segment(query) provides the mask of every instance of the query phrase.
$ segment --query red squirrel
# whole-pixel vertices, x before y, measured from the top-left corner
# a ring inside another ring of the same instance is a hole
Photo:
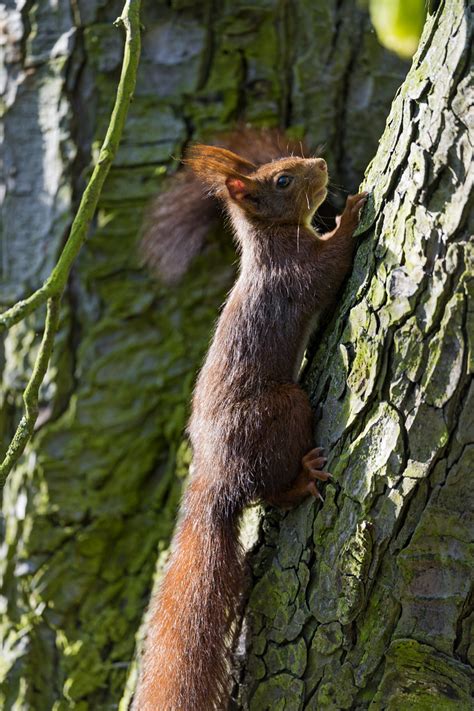
[[[322,158],[284,157],[260,165],[224,148],[196,144],[188,152],[185,163],[224,205],[232,223],[240,253],[240,273],[224,307],[195,388],[189,432],[193,453],[193,469],[184,498],[170,561],[158,595],[152,602],[143,660],[133,707],[134,711],[209,711],[226,709],[230,691],[230,643],[235,629],[245,573],[243,552],[239,540],[239,520],[244,507],[258,499],[283,508],[295,506],[308,495],[319,496],[317,481],[329,478],[321,448],[313,448],[312,412],[307,395],[297,383],[298,370],[313,316],[332,302],[351,265],[355,241],[352,236],[367,193],[350,196],[333,232],[318,235],[310,221],[327,194],[328,170]]]

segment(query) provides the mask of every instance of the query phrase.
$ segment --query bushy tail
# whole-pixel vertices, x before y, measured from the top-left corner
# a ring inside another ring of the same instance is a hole
[[[217,199],[208,195],[199,180],[189,168],[184,168],[172,178],[166,191],[158,195],[152,203],[146,216],[140,248],[145,262],[162,281],[169,284],[177,282],[187,270],[192,260],[200,251],[208,234],[219,217],[219,209]],[[229,149],[258,166],[279,158],[293,154],[302,156],[304,152],[302,143],[288,139],[284,133],[277,129],[257,129],[243,126],[233,131],[222,135],[212,142],[216,146]]]
[[[212,711],[225,708],[229,692],[229,645],[237,615],[243,579],[243,557],[238,538],[236,513],[222,513],[225,507],[211,501],[211,494],[197,492],[191,485],[185,504],[185,515],[180,525],[175,541],[176,545],[160,591],[152,606],[140,678],[133,706],[133,711]]]

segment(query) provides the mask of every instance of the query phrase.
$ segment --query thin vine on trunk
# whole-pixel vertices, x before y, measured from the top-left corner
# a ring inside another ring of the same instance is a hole
[[[107,132],[91,177],[85,190],[72,225],[70,234],[54,269],[43,285],[27,298],[18,302],[0,315],[0,333],[4,332],[47,302],[47,309],[44,336],[37,355],[32,374],[23,394],[25,413],[20,421],[0,467],[0,488],[4,485],[7,476],[24,451],[27,444],[33,433],[39,409],[38,405],[39,391],[45,375],[53,348],[58,321],[61,296],[64,290],[73,264],[84,242],[93,219],[104,183],[118,149],[130,103],[134,92],[140,55],[140,0],[126,0],[121,16],[114,23],[125,28],[125,44],[122,69],[115,102]]]

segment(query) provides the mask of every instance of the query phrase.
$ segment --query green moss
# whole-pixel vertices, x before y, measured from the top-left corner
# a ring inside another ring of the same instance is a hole
[[[393,642],[387,653],[385,672],[377,693],[369,707],[370,711],[382,710],[395,711],[402,708],[409,708],[415,711],[430,711],[434,708],[444,711],[458,710],[467,711],[471,708],[472,696],[472,677],[469,669],[448,656],[441,654],[431,647],[408,639],[400,639]]]
[[[304,696],[304,683],[300,680],[295,678],[289,674],[279,674],[271,678],[260,683],[250,703],[249,711],[299,711],[303,708]]]
[[[344,709],[350,709],[356,690],[354,686],[352,669],[349,664],[343,664],[340,670],[337,671],[337,679],[331,667],[327,667],[316,696],[316,700],[315,704],[317,708],[322,708],[328,711],[338,711]]]
[[[256,681],[259,681],[264,679],[266,675],[266,667],[264,661],[259,657],[254,654],[250,654],[248,660],[247,668],[248,670],[248,674],[251,675],[252,679]]]
[[[323,655],[325,656],[331,654],[338,649],[342,647],[343,637],[341,624],[336,621],[331,623],[322,625],[319,626],[312,640],[311,648],[319,655]]]
[[[296,596],[299,585],[296,573],[293,569],[280,569],[275,566],[272,570],[271,575],[267,578],[263,579],[253,591],[253,595],[255,598],[255,611],[262,613],[268,612],[270,616],[281,607],[282,600],[277,596],[283,595],[287,604],[293,602]]]
[[[303,639],[301,639],[295,643],[287,645],[280,645],[270,644],[265,654],[265,666],[269,675],[274,675],[279,672],[290,670],[294,676],[301,677],[305,671],[307,660],[306,645]]]

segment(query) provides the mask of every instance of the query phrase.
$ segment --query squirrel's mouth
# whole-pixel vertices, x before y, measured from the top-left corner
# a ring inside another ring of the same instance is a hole
[[[314,199],[320,199],[324,200],[328,192],[326,186],[324,186],[320,188],[314,193]]]
[[[328,191],[326,186],[322,186],[316,190],[313,194],[312,198],[313,208],[313,214],[319,207],[323,203],[326,198]]]
[[[326,186],[322,186],[312,193],[311,208],[306,218],[306,223],[308,227],[310,226],[313,218],[316,212],[321,205],[324,201],[326,197],[328,192]]]

